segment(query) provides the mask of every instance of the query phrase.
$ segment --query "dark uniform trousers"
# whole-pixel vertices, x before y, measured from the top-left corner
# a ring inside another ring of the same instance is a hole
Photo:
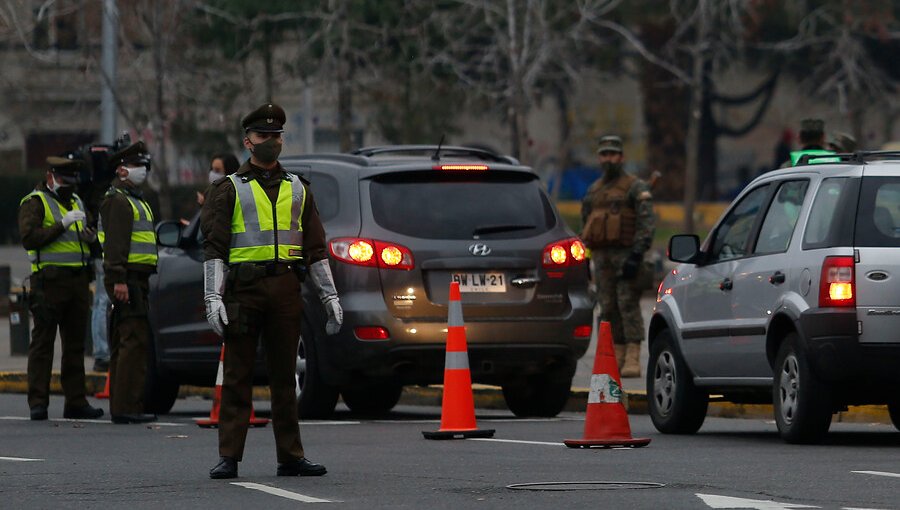
[[[239,279],[233,267],[227,279],[223,300],[229,322],[225,329],[225,348],[222,396],[219,430],[219,455],[242,460],[252,405],[252,383],[257,343],[260,336],[265,350],[270,389],[273,427],[278,462],[287,462],[305,456],[300,440],[295,386],[296,367],[302,310],[300,282],[292,270],[276,276],[263,276]]]
[[[129,271],[126,277],[129,293],[129,302],[125,303],[115,300],[113,290],[115,285],[107,279],[105,287],[111,299],[109,334],[110,358],[109,376],[110,390],[110,415],[139,414],[144,412],[143,402],[147,364],[148,343],[150,332],[148,318],[149,304],[148,300],[149,282],[149,274]]]
[[[595,271],[594,280],[598,288],[598,296],[601,307],[601,320],[610,322],[614,343],[619,344],[636,343],[640,344],[644,336],[644,325],[640,305],[640,299],[642,292],[642,272],[644,268],[639,266],[639,274],[633,279],[623,279],[620,270],[631,253],[630,249],[619,248],[595,250]]]
[[[90,276],[87,269],[74,269],[49,266],[31,276],[31,288],[30,307],[34,322],[31,341],[28,352],[28,406],[49,405],[50,384],[55,340],[58,327],[61,340],[61,383],[64,394],[66,408],[79,408],[88,404],[85,395],[84,351],[86,330],[91,298],[89,288]]]

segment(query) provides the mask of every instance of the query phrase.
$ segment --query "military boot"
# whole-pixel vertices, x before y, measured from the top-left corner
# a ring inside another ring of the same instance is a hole
[[[627,346],[623,346],[625,351],[625,361],[621,371],[621,377],[641,377],[640,360],[640,343],[628,343]]]
[[[625,362],[626,350],[626,344],[614,344],[615,355],[617,363],[617,366],[621,374]]]

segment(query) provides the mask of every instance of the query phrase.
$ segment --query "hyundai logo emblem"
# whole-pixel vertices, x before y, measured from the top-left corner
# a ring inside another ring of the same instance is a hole
[[[473,244],[468,247],[468,251],[473,255],[478,256],[487,256],[492,252],[491,248],[484,244],[479,243]]]

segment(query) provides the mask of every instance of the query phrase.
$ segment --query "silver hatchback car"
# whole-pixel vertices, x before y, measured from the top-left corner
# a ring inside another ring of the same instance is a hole
[[[826,164],[807,159],[802,165],[763,174],[746,187],[716,224],[701,247],[697,236],[677,235],[669,241],[669,259],[681,263],[662,281],[649,328],[650,350],[647,379],[650,414],[655,427],[663,433],[694,433],[702,426],[711,394],[736,403],[773,403],[778,432],[789,443],[813,443],[821,441],[829,429],[832,415],[849,405],[887,404],[893,424],[900,429],[900,153],[862,152],[831,157]]]

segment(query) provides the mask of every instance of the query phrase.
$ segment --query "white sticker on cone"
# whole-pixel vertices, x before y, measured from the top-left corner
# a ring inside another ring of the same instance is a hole
[[[595,374],[591,376],[590,391],[588,397],[588,404],[597,403],[620,403],[622,394],[621,388],[615,380],[607,374]]]

